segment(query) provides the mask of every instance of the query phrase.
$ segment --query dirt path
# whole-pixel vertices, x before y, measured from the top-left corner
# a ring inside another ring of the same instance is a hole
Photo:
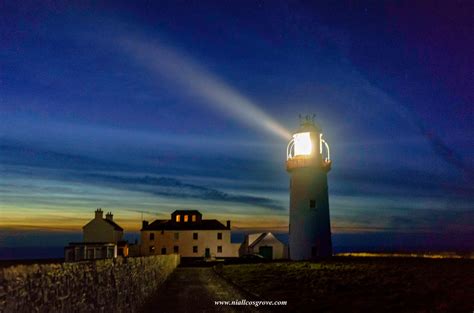
[[[217,275],[212,268],[200,267],[185,267],[176,269],[174,273],[169,278],[151,299],[149,303],[144,307],[143,313],[153,312],[164,313],[183,313],[187,312],[191,313],[208,312],[243,312],[254,313],[261,312],[252,306],[235,306],[215,305],[214,301],[219,300],[231,301],[232,300],[251,300],[248,295],[245,295]]]

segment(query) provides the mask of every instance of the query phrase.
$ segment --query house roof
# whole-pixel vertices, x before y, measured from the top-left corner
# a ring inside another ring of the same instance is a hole
[[[249,239],[248,246],[251,247],[252,247],[262,240],[263,238],[267,236],[267,233],[261,233],[259,234],[255,234],[249,235]],[[257,235],[259,236],[256,236]]]
[[[111,242],[69,242],[69,246],[114,246],[118,244]]]
[[[170,220],[156,220],[148,225],[142,228],[141,230],[199,230],[228,230],[227,227],[217,220],[213,219],[207,219],[196,222],[177,222]]]
[[[117,224],[113,221],[108,219],[102,219],[106,222],[114,227],[114,230],[121,231],[123,231],[123,228],[122,228]]]
[[[200,212],[201,211],[195,210],[175,210],[172,214],[172,215],[175,214],[179,213],[181,214],[186,213],[190,214],[189,213],[193,214],[191,213],[202,215]]]
[[[261,242],[266,238],[267,238],[267,241],[272,242],[277,242],[282,244],[284,244],[270,232],[264,232],[266,233],[257,234],[253,234],[249,235],[249,239],[248,246],[250,248],[252,248]]]
[[[115,231],[123,231],[123,228],[121,227],[116,223],[114,221],[103,218],[102,219],[98,218],[100,219],[94,219],[90,220],[87,224],[82,227],[84,229],[89,225],[95,221],[97,220],[101,220],[105,222],[113,227]]]

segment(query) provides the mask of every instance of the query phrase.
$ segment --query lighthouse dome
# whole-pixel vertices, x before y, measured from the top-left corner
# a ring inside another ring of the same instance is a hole
[[[300,117],[300,127],[294,132],[297,133],[310,132],[314,132],[321,133],[322,131],[321,127],[314,121],[314,115],[307,115],[304,117]]]

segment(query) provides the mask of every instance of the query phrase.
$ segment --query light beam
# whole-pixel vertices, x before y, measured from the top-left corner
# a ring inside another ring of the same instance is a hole
[[[283,139],[288,140],[291,136],[290,132],[263,111],[254,103],[246,97],[201,66],[189,58],[182,55],[174,49],[167,47],[157,42],[152,43],[139,39],[123,38],[120,42],[121,47],[129,54],[152,72],[168,79],[173,80],[194,93],[214,108],[227,115],[249,126],[262,129]]]

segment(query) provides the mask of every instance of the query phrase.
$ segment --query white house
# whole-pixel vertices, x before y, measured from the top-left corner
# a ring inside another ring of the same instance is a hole
[[[123,240],[123,230],[118,224],[113,221],[113,214],[110,212],[106,214],[106,218],[104,220],[102,208],[95,211],[95,217],[83,227],[83,242],[71,242],[65,249],[65,261],[77,261],[94,259],[111,258],[119,256],[128,256],[128,246],[127,242]]]
[[[107,212],[105,220],[103,217],[103,213],[102,209],[97,209],[95,212],[95,218],[93,219],[83,227],[83,241],[88,243],[97,242],[117,243],[122,241],[123,235],[123,229],[117,224],[113,221],[113,215],[111,212]]]
[[[267,232],[263,233],[250,234],[246,235],[245,239],[239,251],[240,256],[247,254],[259,254],[268,259],[284,259],[288,258],[288,249],[286,245],[275,237],[271,232]]]
[[[224,258],[239,257],[238,253],[240,245],[231,243],[231,225],[229,220],[225,225],[214,219],[203,219],[201,213],[196,210],[176,210],[171,215],[171,219],[167,220],[156,220],[151,223],[143,221],[141,232],[141,255],[170,254],[175,253],[187,258],[205,257],[208,258]]]

